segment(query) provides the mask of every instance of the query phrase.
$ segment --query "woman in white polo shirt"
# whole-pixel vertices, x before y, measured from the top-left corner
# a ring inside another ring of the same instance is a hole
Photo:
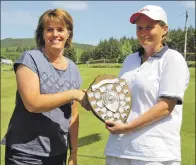
[[[181,155],[180,132],[182,120],[182,107],[184,94],[189,82],[189,71],[186,63],[182,55],[175,50],[169,49],[164,43],[168,32],[167,15],[161,7],[152,5],[147,5],[138,12],[133,14],[130,18],[130,22],[136,25],[136,29],[137,37],[141,45],[141,49],[137,52],[126,57],[121,70],[119,76],[127,81],[132,94],[132,110],[127,120],[127,124],[106,121],[106,128],[111,132],[105,151],[107,165],[180,165],[181,159]]]

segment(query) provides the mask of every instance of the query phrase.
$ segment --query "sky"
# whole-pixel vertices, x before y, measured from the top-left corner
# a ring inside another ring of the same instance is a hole
[[[187,26],[191,26],[195,27],[195,1],[1,1],[1,39],[10,38],[33,38],[34,34],[39,18],[46,10],[51,9],[58,8],[62,8],[68,11],[71,15],[73,19],[74,23],[74,33],[73,42],[82,44],[86,44],[97,45],[100,40],[108,39],[111,37],[118,39],[124,36],[129,37],[136,37],[136,29],[135,25],[131,24],[129,21],[130,16],[134,13],[140,10],[143,6],[148,5],[157,5],[162,7],[165,11],[167,13],[169,29],[177,29],[179,28],[184,29],[185,25],[186,9],[188,12],[188,17]]]

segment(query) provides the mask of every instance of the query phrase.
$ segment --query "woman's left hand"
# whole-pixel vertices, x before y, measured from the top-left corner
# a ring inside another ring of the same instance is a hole
[[[71,155],[69,157],[68,161],[68,165],[77,165],[77,154],[75,153],[71,153]]]
[[[107,130],[108,130],[113,134],[124,134],[128,132],[129,131],[128,128],[127,124],[116,122],[110,120],[106,120],[105,122],[105,126]]]

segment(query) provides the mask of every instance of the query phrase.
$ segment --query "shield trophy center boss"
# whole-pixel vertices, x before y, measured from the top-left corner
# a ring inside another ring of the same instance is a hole
[[[125,123],[129,114],[131,110],[131,93],[127,84],[126,81],[115,76],[109,75],[100,75],[94,80],[90,86],[87,91],[87,97],[93,113],[97,118],[104,122],[105,120],[109,120],[121,122]]]

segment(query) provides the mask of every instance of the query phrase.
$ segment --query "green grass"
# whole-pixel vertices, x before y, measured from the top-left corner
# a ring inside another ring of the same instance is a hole
[[[90,68],[88,69],[95,68],[100,68],[98,69],[105,68],[121,68],[122,66],[122,64],[118,63],[97,63],[93,64],[81,64],[80,63],[79,68]]]
[[[105,158],[103,154],[106,143],[108,137],[108,133],[105,129],[104,125],[98,119],[94,117],[92,113],[86,111],[79,106],[80,116],[80,123],[79,140],[78,163],[80,165],[105,165]],[[182,140],[182,165],[195,165],[195,68],[190,68],[191,75],[190,84],[185,94],[183,116],[183,123],[181,132]],[[1,139],[6,132],[8,123],[14,108],[16,86],[14,73],[10,67],[11,66],[2,66],[1,70]],[[94,80],[94,78],[100,74],[107,74],[118,75],[120,68],[86,68],[79,66],[83,80],[82,88],[88,88],[89,84]],[[4,165],[4,146],[1,146],[2,151],[1,154],[1,164]]]

